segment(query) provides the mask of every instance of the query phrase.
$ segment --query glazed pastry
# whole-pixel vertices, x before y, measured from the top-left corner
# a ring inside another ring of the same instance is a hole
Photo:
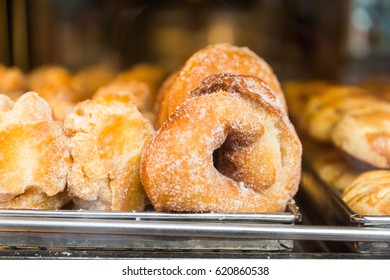
[[[166,86],[161,94],[161,103],[157,117],[156,127],[159,127],[168,119],[169,115],[173,113],[177,107],[189,97],[189,93],[196,88],[201,81],[209,75],[221,73],[230,73],[248,75],[252,75],[258,77],[268,84],[269,86],[280,100],[286,111],[285,101],[279,83],[270,66],[261,58],[247,48],[241,48],[233,46],[229,44],[218,44],[211,45],[197,52],[189,59],[178,73],[175,79],[170,87]]]
[[[369,94],[370,93],[357,87],[337,86],[333,86],[325,89],[319,94],[311,97],[305,107],[302,119],[302,123],[309,135],[320,141],[331,141],[331,136],[332,130],[342,116],[355,109],[359,109],[364,107],[379,106],[382,102]]]
[[[378,168],[390,168],[390,105],[383,100],[383,104],[375,106],[377,104],[367,104],[367,109],[355,110],[355,111],[345,115],[338,121],[333,130],[331,135],[333,143],[338,147],[350,155],[359,160]]]
[[[53,120],[51,110],[46,101],[33,92],[28,92],[19,98],[15,104],[6,96],[0,94],[0,203],[0,208],[41,209],[58,209],[70,200],[65,193],[66,179],[71,162],[66,138],[63,133],[61,124]]]
[[[154,132],[150,123],[144,119],[131,100],[124,102],[119,98],[112,97],[107,99],[99,98],[92,100],[87,100],[78,104],[66,118],[64,124],[65,132],[69,139],[73,164],[68,176],[69,192],[76,206],[83,209],[141,211],[145,208],[146,197],[140,182],[139,165],[141,151]]]
[[[341,192],[345,190],[349,185],[361,172],[353,167],[348,161],[344,158],[339,150],[334,148],[330,148],[321,153],[316,152],[315,157],[312,164],[313,168],[321,179],[330,186]]]
[[[345,191],[342,196],[343,200],[350,206],[353,211],[361,215],[390,215],[390,171],[384,170],[377,170],[375,171],[365,172],[355,179]]]
[[[53,117],[57,120],[63,121],[65,117],[72,109],[78,101],[79,97],[72,87],[72,75],[64,68],[56,66],[47,66],[38,68],[31,72],[28,79],[28,85],[31,90],[35,91],[48,102],[52,109],[53,113]]]
[[[198,87],[189,93],[190,97],[182,104],[177,109],[158,131],[144,150],[141,163],[141,172],[143,185],[151,202],[157,211],[220,212],[265,212],[284,211],[287,204],[297,191],[300,178],[301,154],[301,145],[294,129],[288,118],[283,104],[270,87],[257,77],[228,74],[219,74],[207,77]]]
[[[0,65],[0,94],[4,94],[9,96],[11,99],[15,101],[25,92],[26,88],[26,79],[22,71],[15,67],[13,67],[9,68],[1,64]]]

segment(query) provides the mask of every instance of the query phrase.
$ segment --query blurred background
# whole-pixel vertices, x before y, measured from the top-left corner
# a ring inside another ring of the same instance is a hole
[[[247,46],[265,59],[274,69],[280,80],[303,79],[323,79],[347,82],[355,82],[368,77],[387,76],[390,72],[390,1],[380,0],[242,0],[84,0],[0,0],[0,63],[10,66],[15,65],[26,71],[42,65],[55,64],[63,65],[73,71],[92,64],[107,63],[123,69],[137,62],[150,62],[162,66],[169,72],[176,71],[192,53],[208,44],[220,42],[228,42],[240,46]]]

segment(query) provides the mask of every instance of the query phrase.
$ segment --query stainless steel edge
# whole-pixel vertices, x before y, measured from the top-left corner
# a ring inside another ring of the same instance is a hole
[[[97,220],[53,219],[21,218],[14,218],[4,217],[0,219],[0,231],[37,232],[73,233],[88,234],[108,234],[131,235],[158,236],[209,237],[217,238],[221,237],[232,238],[283,239],[288,240],[311,240],[344,241],[365,241],[390,242],[390,229],[341,227],[289,225],[261,224],[247,224],[221,223],[212,223],[168,222],[137,221]]]
[[[301,220],[301,216],[296,206],[294,205],[287,208],[292,212],[270,213],[260,213],[256,214],[244,213],[240,214],[226,213],[176,213],[154,212],[114,212],[92,211],[59,210],[55,211],[39,210],[0,210],[0,219],[4,217],[45,218],[63,218],[86,219],[100,219],[131,220],[153,220],[157,221],[161,220],[172,221],[191,221],[216,222],[220,221],[239,222],[255,222],[278,223],[293,223]]]

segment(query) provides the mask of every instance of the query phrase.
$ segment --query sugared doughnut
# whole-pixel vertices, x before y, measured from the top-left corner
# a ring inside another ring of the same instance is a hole
[[[300,178],[301,155],[302,149],[294,128],[288,118],[282,103],[265,83],[256,77],[227,74],[211,75],[201,83],[198,88],[188,94],[194,97],[189,98],[182,104],[177,109],[157,132],[144,150],[141,162],[141,177],[146,192],[151,202],[158,211],[221,212],[263,212],[284,211],[287,203],[297,191]]]
[[[80,103],[75,107],[73,112],[66,117],[64,124],[65,133],[69,137],[70,149],[73,162],[68,178],[69,193],[77,207],[85,209],[108,210],[133,210],[140,211],[144,209],[146,197],[140,182],[139,165],[142,150],[154,132],[150,123],[144,119],[131,100],[124,101],[113,96],[108,99],[100,98],[93,100],[87,100]]]
[[[166,92],[161,93],[162,98],[156,124],[159,128],[163,123],[176,108],[189,97],[189,93],[196,88],[203,79],[212,74],[225,73],[230,73],[248,75],[252,75],[258,77],[268,84],[278,97],[286,109],[284,97],[278,81],[271,68],[266,62],[246,47],[241,48],[227,44],[211,45],[193,54],[178,73],[175,80],[170,87],[165,87]]]
[[[68,171],[71,163],[67,141],[62,129],[62,125],[52,119],[51,109],[45,100],[39,97],[36,93],[30,92],[21,96],[15,104],[6,96],[0,94],[0,208],[32,208],[51,209],[59,208],[70,200],[64,193]]]

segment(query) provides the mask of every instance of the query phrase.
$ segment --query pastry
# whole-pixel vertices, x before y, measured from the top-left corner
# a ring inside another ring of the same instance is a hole
[[[66,138],[63,132],[61,124],[53,120],[51,110],[46,101],[33,92],[28,92],[20,97],[15,104],[6,96],[0,94],[0,208],[19,208],[28,209],[32,208],[47,209],[58,209],[70,200],[65,193],[66,180],[71,161]]]
[[[72,75],[64,68],[57,66],[45,66],[38,68],[31,72],[28,78],[28,85],[31,90],[35,91],[48,102],[52,109],[53,113],[53,117],[57,120],[63,121],[65,117],[72,109],[79,100],[78,94],[75,91],[72,86]]]
[[[350,206],[353,211],[361,215],[390,215],[390,171],[386,170],[377,170],[363,173],[352,182],[345,191],[342,196],[343,200]]]
[[[141,211],[145,208],[146,197],[140,182],[139,167],[141,152],[153,133],[153,129],[150,123],[144,119],[131,100],[117,99],[113,96],[107,99],[101,98],[84,101],[78,104],[66,118],[64,123],[65,133],[69,137],[70,147],[73,164],[68,176],[69,192],[77,208],[99,210],[118,211],[122,210],[131,211]]]
[[[101,87],[108,85],[112,81],[116,75],[116,71],[112,68],[108,66],[102,65],[95,65],[93,66],[89,66],[82,69],[73,75],[72,80],[72,87],[78,95],[78,100],[81,101],[91,98],[94,93]]]
[[[16,100],[25,92],[26,88],[26,79],[22,71],[15,67],[11,67],[9,68],[1,64],[0,65],[0,94],[4,94],[9,96],[12,100]]]
[[[348,154],[361,161],[369,164],[377,168],[390,168],[390,104],[384,101],[383,104],[367,104],[367,108],[363,108],[360,110],[356,110],[345,115],[338,121],[332,131],[331,137],[334,144]]]

